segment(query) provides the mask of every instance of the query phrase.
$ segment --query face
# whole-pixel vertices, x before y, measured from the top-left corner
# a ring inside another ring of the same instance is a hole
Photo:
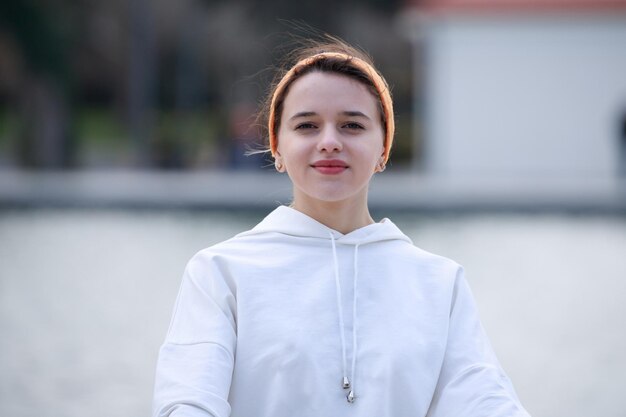
[[[384,134],[376,99],[364,84],[345,76],[333,73],[311,72],[294,81],[284,101],[280,126],[277,137],[278,143],[276,160],[283,164],[294,185],[294,205],[320,202],[362,202],[366,204],[368,184],[382,158]]]

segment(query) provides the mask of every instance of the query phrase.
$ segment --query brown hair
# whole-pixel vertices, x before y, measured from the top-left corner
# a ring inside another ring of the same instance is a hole
[[[351,78],[366,86],[377,100],[384,133],[384,162],[387,161],[393,140],[394,128],[393,106],[389,87],[380,73],[374,68],[371,58],[365,53],[334,37],[326,36],[327,42],[319,43],[311,42],[311,46],[300,48],[290,54],[287,65],[277,72],[259,117],[262,126],[266,126],[270,150],[273,156],[277,148],[277,136],[280,126],[284,101],[293,82],[299,78],[311,72],[323,72],[340,74]]]

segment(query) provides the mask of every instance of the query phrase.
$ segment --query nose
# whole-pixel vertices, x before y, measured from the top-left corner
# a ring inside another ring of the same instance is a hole
[[[341,151],[343,147],[342,143],[335,129],[328,127],[322,131],[318,141],[317,146],[318,151],[335,152]]]

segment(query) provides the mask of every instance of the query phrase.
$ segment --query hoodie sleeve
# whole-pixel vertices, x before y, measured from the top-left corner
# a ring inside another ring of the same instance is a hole
[[[500,366],[479,320],[473,297],[464,276],[462,267],[458,267],[452,296],[447,344],[439,379],[427,417],[463,416],[468,417],[488,416],[493,417],[530,417],[521,405],[510,381]]]
[[[232,377],[236,342],[236,306],[234,292],[215,261],[206,256],[196,255],[187,265],[176,302],[173,315],[166,339],[160,350],[156,371],[153,410],[153,417],[226,417],[230,415],[231,409],[227,401]]]

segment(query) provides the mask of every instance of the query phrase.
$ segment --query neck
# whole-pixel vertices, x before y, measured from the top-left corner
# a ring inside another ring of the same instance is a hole
[[[367,204],[367,198],[364,199],[336,201],[330,202],[310,199],[300,196],[294,200],[291,207],[305,214],[319,222],[343,234],[349,233],[355,230],[373,223],[375,223],[369,212]]]

